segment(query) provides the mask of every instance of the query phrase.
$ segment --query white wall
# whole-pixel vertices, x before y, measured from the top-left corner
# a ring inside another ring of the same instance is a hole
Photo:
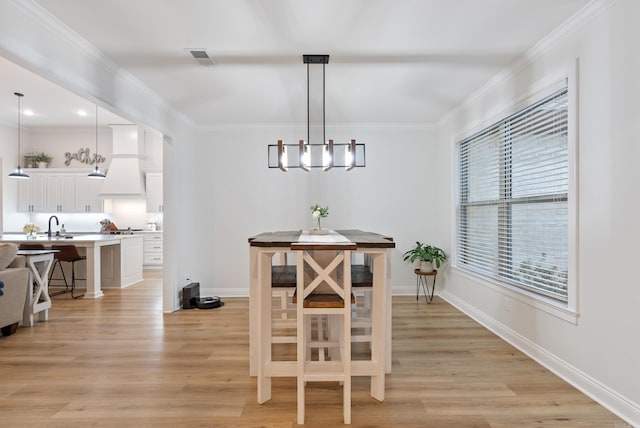
[[[437,211],[429,202],[429,193],[434,185],[430,178],[434,160],[428,155],[434,144],[433,131],[427,127],[411,128],[389,127],[327,127],[327,135],[337,141],[347,141],[350,137],[366,143],[367,166],[347,172],[338,168],[325,172],[313,169],[310,173],[295,168],[286,173],[267,167],[267,145],[276,143],[279,138],[292,143],[307,134],[304,127],[256,127],[218,129],[199,132],[191,163],[181,172],[188,176],[191,184],[185,191],[190,193],[188,206],[181,210],[181,220],[185,225],[184,234],[199,237],[191,240],[192,259],[184,260],[185,273],[192,279],[201,282],[201,291],[221,295],[248,295],[248,238],[260,232],[280,230],[297,230],[314,226],[310,206],[316,203],[329,207],[329,216],[323,220],[323,226],[334,229],[356,228],[385,234],[395,239],[397,247],[393,252],[393,286],[396,293],[415,293],[415,280],[411,267],[402,261],[401,255],[417,239],[437,243],[427,232]]]
[[[52,156],[52,160],[47,167],[52,168],[86,168],[88,172],[93,169],[96,164],[89,164],[81,162],[75,159],[70,161],[70,165],[65,165],[65,153],[75,154],[81,149],[89,149],[92,156],[95,152],[95,128],[33,128],[27,131],[29,135],[29,139],[28,143],[23,145],[23,153],[40,152],[44,152]],[[110,161],[109,153],[112,154],[112,133],[110,128],[100,128],[98,134],[98,153],[105,158],[105,162],[98,164],[102,170],[107,169]]]
[[[637,368],[637,357],[640,353],[640,313],[637,308],[640,300],[636,266],[640,236],[640,200],[637,189],[640,177],[637,160],[640,156],[639,134],[640,52],[637,47],[640,31],[637,18],[640,14],[640,2],[633,0],[619,0],[597,14],[585,24],[555,40],[548,40],[532,60],[478,96],[442,123],[439,134],[441,148],[438,153],[439,176],[447,177],[449,187],[454,185],[452,140],[492,115],[523,94],[530,87],[554,74],[567,63],[579,57],[579,111],[578,280],[578,319],[575,325],[511,297],[459,272],[454,268],[450,269],[444,296],[497,332],[635,424],[640,424],[640,373]],[[450,200],[445,197],[438,200],[443,217],[455,219]]]
[[[17,184],[18,180],[9,178],[8,174],[16,169],[18,157],[17,136],[17,127],[0,124],[0,148],[3,173],[0,177],[0,190],[2,198],[2,210],[3,214],[0,226],[0,233],[13,230],[22,230],[22,228],[29,220],[28,214],[21,213],[17,215],[17,205],[18,201],[17,192]],[[27,132],[23,129],[21,135],[21,145],[28,142],[29,136]]]

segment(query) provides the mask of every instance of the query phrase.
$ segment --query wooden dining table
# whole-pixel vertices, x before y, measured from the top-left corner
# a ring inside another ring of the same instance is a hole
[[[273,255],[285,252],[293,252],[292,245],[303,242],[309,231],[294,230],[288,231],[264,232],[249,238],[250,256],[250,300],[249,304],[250,332],[250,376],[269,374],[258,382],[258,402],[263,403],[271,398],[271,377],[286,376],[296,376],[295,366],[287,362],[271,361],[271,319],[272,313],[271,272]],[[391,318],[391,271],[390,254],[395,245],[393,238],[382,234],[351,229],[333,231],[355,245],[354,254],[363,253],[371,260],[372,282],[372,299],[371,316],[372,320],[371,341],[371,361],[352,361],[352,376],[371,376],[371,396],[380,401],[384,399],[385,373],[391,373]]]

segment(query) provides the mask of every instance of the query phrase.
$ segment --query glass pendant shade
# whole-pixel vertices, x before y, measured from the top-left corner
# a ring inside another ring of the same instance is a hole
[[[310,149],[309,144],[304,141],[305,140],[300,140],[299,143],[300,163],[300,167],[306,171],[310,171],[311,163],[310,153]]]
[[[286,172],[288,169],[288,156],[287,149],[286,145],[284,145],[282,140],[278,140],[278,166],[281,170]]]
[[[345,170],[348,171],[354,168],[355,166],[355,159],[356,141],[352,139],[349,143],[345,145]]]
[[[323,170],[326,171],[332,168],[333,166],[333,151],[334,145],[333,140],[329,139],[327,142],[323,147]]]

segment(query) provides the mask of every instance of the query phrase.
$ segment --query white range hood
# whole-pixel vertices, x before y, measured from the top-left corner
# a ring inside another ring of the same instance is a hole
[[[113,149],[111,155],[111,161],[106,176],[99,193],[99,197],[104,198],[145,198],[145,190],[143,178],[140,166],[140,160],[146,158],[141,155],[140,144],[141,140],[140,136],[143,134],[144,130],[136,125],[112,125],[113,145]]]

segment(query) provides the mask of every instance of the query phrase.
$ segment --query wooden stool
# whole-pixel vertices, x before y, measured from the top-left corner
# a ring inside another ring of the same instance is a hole
[[[373,281],[373,276],[367,254],[365,254],[365,264],[351,265],[352,289],[356,298],[355,303],[352,309],[352,330],[361,330],[361,333],[352,333],[352,342],[371,342],[371,329],[372,325],[371,312]]]
[[[271,283],[272,297],[277,298],[277,302],[272,307],[272,332],[277,331],[279,334],[272,333],[272,339],[271,343],[296,343],[297,336],[295,332],[296,326],[295,316],[296,308],[290,302],[296,288],[296,266],[287,264],[287,253],[280,253],[280,264],[276,265],[272,264]],[[290,332],[290,334],[283,334]]]
[[[298,423],[303,425],[305,417],[305,386],[307,382],[336,381],[343,384],[343,416],[345,424],[351,424],[351,303],[352,299],[351,286],[351,251],[358,247],[354,244],[315,244],[293,243],[290,248],[297,252],[297,287],[296,291],[297,321],[297,377]],[[327,347],[336,345],[337,350],[331,354],[331,361],[313,361],[308,344],[311,338],[306,318],[315,315],[335,317],[334,318],[341,331],[340,337],[330,336],[328,342],[321,345]],[[338,272],[341,265],[342,273]]]

